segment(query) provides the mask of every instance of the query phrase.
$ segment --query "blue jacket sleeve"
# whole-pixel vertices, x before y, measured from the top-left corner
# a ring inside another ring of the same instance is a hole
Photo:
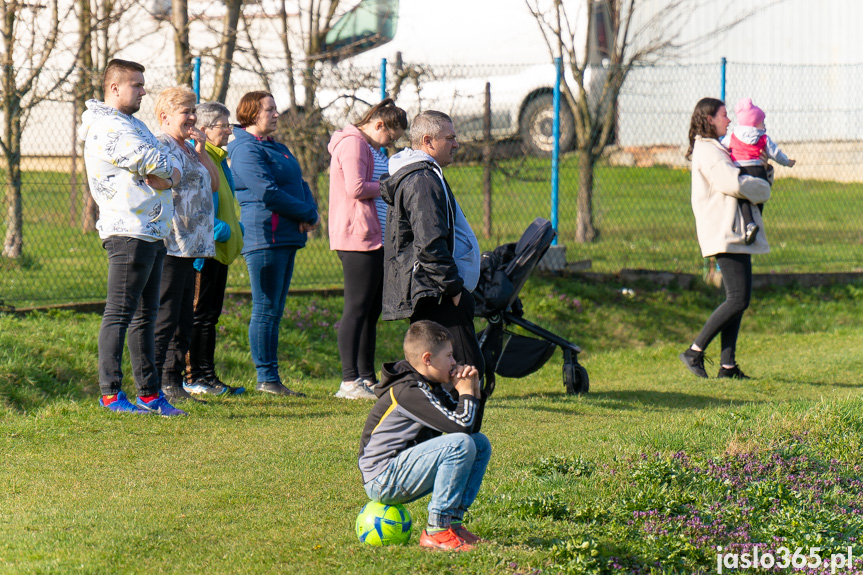
[[[279,215],[299,222],[313,222],[317,220],[317,210],[313,200],[296,198],[278,188],[271,172],[267,165],[264,149],[258,146],[245,145],[237,147],[231,158],[231,167],[235,178],[240,180],[240,188],[245,187],[252,196],[263,204],[265,208]],[[305,182],[303,187],[307,189]]]
[[[228,224],[214,216],[214,241],[222,243],[228,241],[231,236],[231,230]],[[219,200],[218,191],[213,193],[214,214],[217,214],[219,209]]]

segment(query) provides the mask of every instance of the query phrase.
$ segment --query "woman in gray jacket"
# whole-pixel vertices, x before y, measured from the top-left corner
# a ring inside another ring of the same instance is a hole
[[[760,233],[752,244],[747,245],[745,239],[745,227],[737,199],[744,199],[754,204],[765,203],[770,197],[770,185],[764,180],[740,174],[739,168],[734,166],[728,151],[719,141],[726,133],[730,123],[724,102],[711,98],[704,98],[698,102],[692,115],[689,134],[689,148],[685,157],[692,162],[692,184],[691,203],[696,222],[697,235],[703,257],[714,256],[721,270],[727,298],[712,314],[690,348],[678,356],[694,375],[704,378],[708,377],[704,367],[704,351],[718,333],[721,338],[721,348],[719,378],[749,379],[736,363],[735,352],[742,316],[750,302],[752,285],[751,255],[769,253],[769,248],[765,233]],[[760,212],[753,208],[753,220],[764,231]]]

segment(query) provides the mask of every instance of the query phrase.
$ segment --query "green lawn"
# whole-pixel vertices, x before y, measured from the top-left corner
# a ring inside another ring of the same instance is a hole
[[[369,403],[333,399],[339,377],[334,325],[341,311],[341,298],[290,297],[282,327],[280,351],[284,374],[308,399],[273,398],[254,393],[188,406],[191,418],[119,417],[96,406],[96,316],[54,311],[0,319],[0,573],[395,573],[490,573],[506,575],[546,573],[714,573],[717,549],[761,541],[768,550],[820,547],[824,556],[852,545],[854,558],[860,558],[863,416],[860,375],[863,370],[863,285],[758,290],[744,320],[738,360],[754,381],[697,380],[675,358],[722,297],[708,287],[686,291],[533,277],[523,292],[528,318],[582,345],[592,391],[582,398],[563,394],[558,352],[539,373],[521,380],[501,380],[486,412],[484,430],[496,450],[468,527],[493,542],[467,555],[430,552],[417,547],[418,531],[425,523],[427,499],[407,505],[418,529],[407,547],[365,548],[353,535],[353,521],[365,500],[356,466],[357,444]],[[251,386],[254,378],[245,331],[250,309],[247,300],[232,296],[225,305],[217,356],[224,380]],[[379,330],[379,362],[398,357],[404,323],[384,323]],[[623,287],[634,289],[633,298],[620,293]]]
[[[658,167],[650,168],[598,167],[595,183],[594,214],[600,236],[593,244],[574,243],[578,173],[576,156],[567,156],[561,161],[559,223],[560,243],[567,246],[568,261],[591,259],[594,271],[616,272],[625,267],[698,273],[703,265],[697,245],[689,198],[689,171]],[[0,259],[0,302],[17,307],[104,299],[106,262],[97,234],[82,235],[79,226],[70,226],[68,174],[26,172],[24,184],[25,238],[24,257],[19,263]],[[755,259],[756,272],[822,272],[855,271],[863,268],[863,237],[857,214],[863,213],[863,196],[860,184],[783,179],[778,181],[765,215],[772,253]],[[456,165],[447,169],[447,176],[485,250],[518,238],[534,217],[550,217],[550,162],[544,159],[501,160],[492,176],[492,225],[490,237],[483,237],[482,167],[475,165]],[[318,235],[298,254],[293,288],[341,287],[341,263],[329,249],[328,238]],[[232,267],[229,282],[231,289],[248,290],[248,277],[242,260]],[[322,210],[326,209],[327,174],[321,176]],[[5,224],[0,221],[0,234],[5,233]]]

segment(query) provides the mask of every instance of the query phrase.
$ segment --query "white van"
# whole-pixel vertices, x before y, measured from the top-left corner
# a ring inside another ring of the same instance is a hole
[[[403,82],[396,103],[408,111],[409,117],[423,109],[438,109],[452,116],[462,138],[477,139],[482,137],[486,81],[491,85],[492,135],[497,138],[520,136],[530,152],[546,155],[552,151],[553,88],[555,73],[551,51],[538,23],[523,0],[362,0],[335,23],[325,39],[324,56],[330,63],[372,70],[385,58],[392,67],[391,76],[397,76],[399,70],[419,71],[419,82]],[[610,51],[611,25],[607,0],[564,0],[577,38],[590,39],[575,44],[588,46],[591,69],[601,71]],[[574,123],[570,109],[562,103],[561,148],[565,150],[573,145],[575,137]],[[342,112],[349,114],[356,101],[324,90],[317,95],[320,103],[330,106],[344,106]],[[380,100],[380,92],[367,89],[355,95],[370,104]],[[594,73],[593,84],[600,75]],[[590,18],[585,15],[589,6]]]

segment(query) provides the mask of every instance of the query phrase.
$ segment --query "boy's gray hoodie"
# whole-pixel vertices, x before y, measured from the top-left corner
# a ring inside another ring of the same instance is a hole
[[[479,279],[481,254],[477,239],[457,201],[455,201],[454,251],[453,255],[459,275],[463,280],[465,288],[472,293],[476,287]],[[454,195],[443,177],[442,170],[433,157],[422,151],[406,148],[391,157],[389,161],[389,174],[395,174],[399,170],[405,167],[418,162],[430,162],[434,165],[433,169],[441,181],[444,188],[448,190],[455,200]]]
[[[151,241],[163,240],[168,234],[173,214],[172,189],[157,190],[147,185],[145,179],[148,174],[170,179],[175,167],[182,172],[181,166],[175,166],[165,146],[157,140],[144,123],[96,100],[90,100],[86,102],[87,109],[83,114],[78,136],[84,143],[84,157],[90,190],[99,208],[100,216],[96,226],[102,239],[112,236],[125,236]]]

